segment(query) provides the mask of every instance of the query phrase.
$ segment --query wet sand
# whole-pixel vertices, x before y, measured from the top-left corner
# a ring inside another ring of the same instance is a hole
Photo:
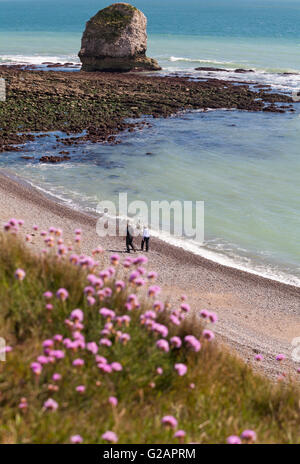
[[[155,238],[151,238],[151,250],[147,255],[149,259],[149,268],[159,273],[158,283],[164,287],[163,296],[169,299],[171,303],[176,304],[181,294],[186,294],[194,311],[198,312],[205,308],[218,312],[219,320],[214,329],[220,339],[232,348],[248,362],[253,363],[255,353],[264,354],[264,360],[258,367],[270,376],[275,378],[283,369],[275,360],[276,353],[284,353],[290,361],[286,362],[285,371],[295,372],[297,365],[291,358],[293,348],[291,342],[294,337],[300,337],[300,288],[285,284],[232,268],[220,265]],[[97,245],[101,245],[107,252],[107,258],[111,252],[125,253],[125,241],[117,237],[99,238],[96,233],[96,217],[72,209],[53,200],[27,185],[16,181],[8,177],[1,170],[0,175],[0,222],[3,223],[12,217],[25,219],[24,233],[32,233],[32,225],[37,224],[41,230],[53,225],[63,229],[66,242],[73,237],[74,228],[81,227],[83,234],[81,249],[82,253],[90,253]],[[37,234],[28,246],[41,248],[43,242]],[[140,241],[136,239],[136,246]]]

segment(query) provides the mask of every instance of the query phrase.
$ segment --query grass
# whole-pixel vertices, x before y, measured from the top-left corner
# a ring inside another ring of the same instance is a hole
[[[203,325],[197,316],[186,316],[179,326],[172,325],[169,318],[169,308],[157,313],[156,321],[169,328],[168,340],[175,335],[182,339],[189,334],[201,339],[202,349],[194,353],[184,342],[181,348],[164,353],[156,347],[157,335],[140,323],[140,315],[153,306],[153,297],[146,296],[149,283],[138,289],[135,284],[129,284],[128,277],[133,269],[124,270],[121,263],[115,267],[116,274],[105,282],[105,286],[112,289],[112,296],[89,306],[83,289],[88,285],[87,275],[94,271],[97,275],[102,267],[101,254],[98,268],[90,269],[70,263],[69,256],[58,257],[54,247],[45,255],[32,254],[19,235],[0,232],[0,334],[13,349],[6,355],[6,362],[0,362],[0,443],[69,443],[71,436],[79,434],[85,443],[103,443],[102,434],[109,430],[117,434],[118,443],[179,443],[173,432],[178,429],[186,431],[185,443],[225,443],[228,435],[240,435],[243,430],[252,429],[257,433],[257,443],[299,443],[300,416],[299,412],[300,398],[298,387],[294,384],[273,384],[216,343],[202,339]],[[120,362],[123,371],[105,374],[98,368],[93,355],[86,349],[70,350],[60,343],[55,347],[65,352],[65,358],[44,365],[41,375],[35,375],[29,366],[43,353],[42,342],[58,334],[72,339],[72,334],[65,322],[74,308],[81,308],[84,314],[82,333],[86,342],[99,342],[105,321],[99,313],[101,306],[115,310],[116,316],[129,315],[131,319],[129,326],[119,326],[115,319],[108,337],[113,343],[110,347],[100,346],[97,354],[106,357],[108,362]],[[124,306],[129,293],[137,293],[140,307],[127,312]],[[161,420],[166,415],[171,415],[179,421],[176,429],[163,426]],[[53,293],[53,311],[46,310],[43,294],[47,290]],[[188,367],[186,375],[179,376],[174,369],[174,363],[184,363]],[[50,397],[58,403],[57,411],[46,411],[44,403]],[[59,288],[68,289],[69,298],[62,302],[54,295]],[[117,331],[129,333],[131,339],[125,344],[119,343]],[[116,292],[115,282],[121,276],[126,284],[124,290]],[[17,267],[26,271],[25,279],[20,281],[14,276]],[[72,363],[75,358],[84,359],[85,365],[77,369]],[[119,400],[115,408],[107,402],[111,395]],[[51,380],[54,373],[61,373],[62,379],[58,382]],[[84,385],[86,389],[83,394],[76,392],[77,385]],[[19,409],[21,398],[26,399],[27,408]],[[159,366],[164,370],[160,376],[156,371]]]

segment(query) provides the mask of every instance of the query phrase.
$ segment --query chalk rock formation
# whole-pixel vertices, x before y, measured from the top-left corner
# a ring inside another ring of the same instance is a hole
[[[82,71],[113,71],[117,72],[128,71],[135,69],[146,70],[157,70],[161,69],[156,60],[146,57],[147,41],[147,35],[146,30],[147,20],[145,16],[141,11],[127,3],[115,3],[108,7],[101,10],[87,22],[86,27],[82,39],[81,49],[78,55],[82,63]]]

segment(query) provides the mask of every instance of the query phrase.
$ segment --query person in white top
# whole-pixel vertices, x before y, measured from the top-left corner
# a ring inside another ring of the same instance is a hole
[[[143,231],[143,236],[141,244],[141,250],[143,251],[145,245],[145,251],[148,252],[149,250],[149,245],[150,235],[149,228],[146,226],[144,226]]]

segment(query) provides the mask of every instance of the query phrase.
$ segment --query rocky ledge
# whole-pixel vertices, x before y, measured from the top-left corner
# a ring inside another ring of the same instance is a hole
[[[277,112],[294,111],[292,105],[293,101],[290,96],[272,92],[269,88],[258,88],[253,91],[249,85],[214,79],[194,81],[184,78],[152,76],[130,73],[126,74],[110,73],[61,72],[27,71],[0,66],[0,77],[5,78],[7,86],[7,98],[5,102],[0,102],[0,152],[17,151],[27,142],[43,136],[46,132],[61,131],[56,136],[57,155],[66,155],[61,150],[87,142],[96,143],[102,142],[117,143],[115,137],[120,131],[142,129],[148,124],[138,121],[129,123],[128,118],[140,118],[144,115],[155,117],[167,117],[179,111],[212,108],[223,108],[256,111],[268,111]],[[32,156],[30,150],[25,155]],[[44,162],[53,162],[44,158]],[[56,162],[64,160],[60,158]]]

